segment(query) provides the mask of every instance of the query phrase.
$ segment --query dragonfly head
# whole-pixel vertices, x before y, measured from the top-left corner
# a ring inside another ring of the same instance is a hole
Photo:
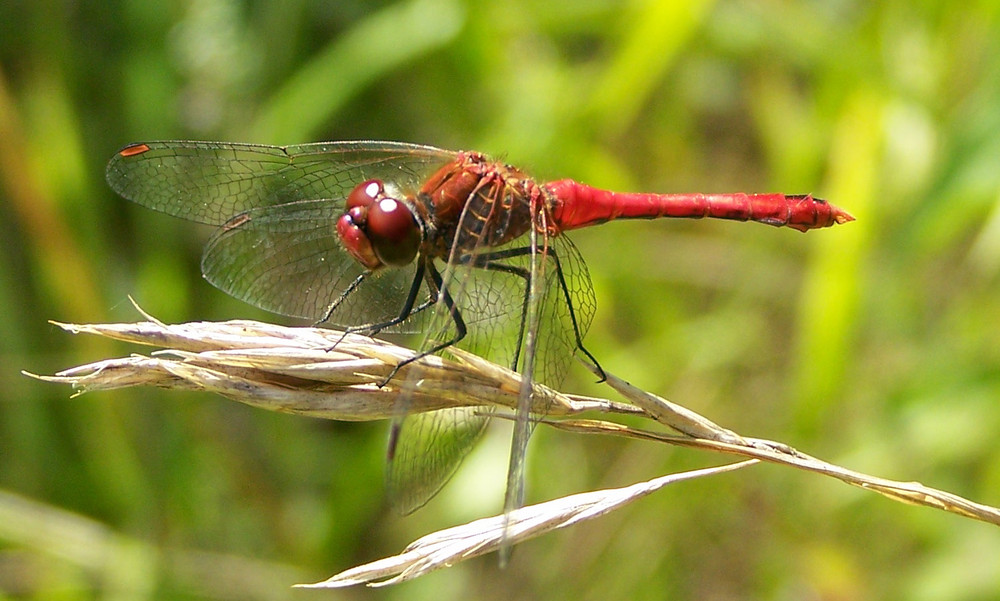
[[[413,213],[406,203],[387,194],[383,183],[379,180],[368,180],[356,186],[347,197],[346,212],[337,222],[338,235],[348,252],[366,268],[375,269],[384,266],[404,266],[412,262],[418,252],[421,241],[421,230]]]

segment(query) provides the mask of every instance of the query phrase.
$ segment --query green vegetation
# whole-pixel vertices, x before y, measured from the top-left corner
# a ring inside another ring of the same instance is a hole
[[[573,177],[594,185],[632,190],[813,192],[854,213],[858,222],[804,235],[754,224],[667,221],[617,223],[574,233],[598,291],[598,307],[587,345],[609,370],[742,433],[779,440],[848,468],[942,488],[986,504],[1000,505],[1000,5],[994,2],[629,2],[473,2],[438,0],[265,3],[202,0],[187,2],[4,2],[0,8],[0,589],[0,599],[297,599],[329,594],[287,588],[399,551],[416,536],[500,510],[507,434],[488,437],[438,499],[409,518],[394,517],[383,498],[385,424],[344,424],[266,413],[213,396],[139,389],[69,398],[69,389],[26,379],[18,370],[44,373],[141,349],[63,333],[46,320],[86,323],[136,320],[127,294],[162,321],[252,317],[276,320],[219,293],[200,278],[197,259],[208,232],[117,198],[103,183],[104,163],[126,142],[179,137],[282,144],[332,139],[388,139],[486,151],[547,179]],[[395,589],[353,592],[389,598],[700,599],[712,598],[989,599],[1000,592],[1000,535],[996,527],[923,508],[911,508],[825,479],[771,465],[669,487],[621,512],[518,547],[506,571],[489,555]],[[632,441],[589,438],[537,429],[529,455],[529,503],[718,462],[719,456]],[[583,368],[575,368],[562,390],[607,396]]]

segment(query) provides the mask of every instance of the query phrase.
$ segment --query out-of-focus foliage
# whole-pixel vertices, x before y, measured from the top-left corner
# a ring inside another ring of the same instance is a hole
[[[587,347],[612,371],[743,433],[781,440],[846,467],[943,488],[985,503],[1000,505],[1000,12],[996,2],[829,1],[557,2],[430,0],[395,2],[0,2],[0,495],[0,595],[37,599],[269,599],[316,594],[286,588],[392,553],[420,534],[499,510],[508,435],[489,436],[440,496],[413,517],[397,518],[386,509],[383,492],[384,425],[340,424],[269,414],[209,396],[129,390],[70,399],[66,389],[25,379],[19,369],[45,373],[132,349],[56,331],[45,320],[100,322],[134,320],[128,293],[162,320],[266,317],[213,289],[198,276],[198,254],[208,232],[119,200],[103,185],[103,164],[125,142],[172,137],[291,144],[326,139],[392,139],[487,151],[546,178],[573,177],[595,185],[636,190],[814,192],[855,213],[858,222],[806,235],[752,224],[660,221],[611,224],[573,236],[589,264],[599,301]],[[897,503],[800,473],[762,465],[716,479],[678,485],[613,516],[521,546],[505,571],[489,556],[376,595],[392,598],[659,598],[988,599],[1000,592],[1000,532],[991,526]],[[700,453],[625,441],[583,438],[537,430],[529,458],[529,501],[630,482],[718,460]],[[606,395],[580,367],[564,390]]]

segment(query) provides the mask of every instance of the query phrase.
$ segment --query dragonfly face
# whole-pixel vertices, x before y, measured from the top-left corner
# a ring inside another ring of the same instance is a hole
[[[337,233],[346,250],[365,267],[373,270],[385,266],[406,266],[414,260],[421,244],[423,230],[414,213],[405,202],[387,195],[384,183],[380,180],[368,180],[355,187],[348,196],[346,202],[346,213],[337,220]]]

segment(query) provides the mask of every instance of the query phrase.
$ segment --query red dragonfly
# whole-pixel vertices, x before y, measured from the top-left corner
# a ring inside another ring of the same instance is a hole
[[[436,353],[456,344],[519,371],[524,379],[511,452],[505,510],[522,503],[524,454],[531,428],[531,380],[558,386],[575,352],[597,365],[581,342],[597,307],[584,259],[563,232],[616,219],[671,217],[749,220],[806,231],[854,220],[847,212],[811,195],[755,194],[627,194],[600,190],[568,179],[540,184],[518,168],[492,160],[479,152],[453,152],[427,146],[381,141],[319,143],[282,147],[233,143],[169,141],[132,144],[119,151],[107,165],[107,181],[118,194],[141,205],[192,221],[219,226],[205,248],[201,266],[204,276],[221,290],[268,311],[370,334],[397,331],[425,332],[420,354]],[[388,482],[391,499],[403,513],[415,510],[437,493],[481,434],[486,419],[465,411],[452,409],[402,418],[393,425],[390,440]]]

